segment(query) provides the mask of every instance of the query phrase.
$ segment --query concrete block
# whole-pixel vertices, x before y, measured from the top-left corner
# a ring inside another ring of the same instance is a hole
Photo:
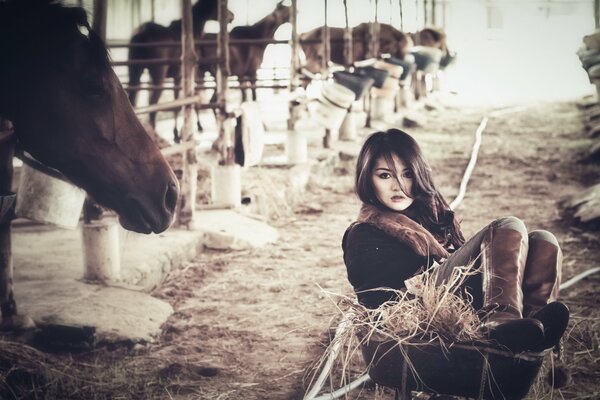
[[[274,243],[279,237],[278,231],[264,222],[253,219],[243,215],[233,210],[206,210],[198,213],[197,220],[195,228],[204,232],[204,245],[209,248],[218,249],[222,250],[227,249],[237,250],[262,247],[270,243]]]

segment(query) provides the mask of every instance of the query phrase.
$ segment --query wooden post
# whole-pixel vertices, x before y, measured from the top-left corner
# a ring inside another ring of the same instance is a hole
[[[107,12],[107,0],[94,0],[93,5],[93,19],[92,28],[97,35],[104,41],[106,40],[106,34]]]
[[[328,21],[328,1],[324,0],[324,22],[322,36],[322,46],[323,50],[322,57],[322,68],[321,75],[323,80],[327,79],[329,75],[328,69],[330,57],[330,39]],[[330,148],[332,141],[332,134],[331,130],[326,128],[325,130],[325,134],[323,138],[323,144],[324,148]]]
[[[347,0],[342,1],[344,5],[345,19],[344,42],[344,64],[345,68],[349,68],[353,63],[352,44],[353,46],[352,39],[352,30],[350,29],[348,15],[348,9]]]
[[[328,4],[327,0],[324,0],[324,24],[322,30],[322,46],[323,50],[322,57],[322,75],[326,78],[328,74],[328,65],[330,58],[330,38],[328,22]]]
[[[375,0],[375,21],[369,24],[369,28],[367,36],[368,37],[368,41],[367,58],[378,58],[379,54],[379,33],[380,27],[379,29],[378,14],[378,0]]]
[[[600,0],[594,0],[594,10],[595,24],[595,28],[600,28]]]
[[[403,21],[404,23],[403,13],[402,0],[399,0],[399,4],[400,22],[400,29],[403,33],[404,31],[404,26]]]
[[[11,243],[11,227],[12,217],[8,216],[0,220],[0,306],[3,321],[7,321],[17,314],[16,304],[14,300],[12,287],[13,275],[13,267]],[[12,189],[13,172],[14,134],[9,133],[10,126],[9,122],[0,118],[0,196],[10,194]]]
[[[291,44],[290,42],[291,50],[290,75],[290,93],[294,93],[299,86],[299,78],[298,74],[299,64],[299,37],[297,29],[297,0],[291,0],[290,21],[292,30],[291,35]],[[289,102],[288,130],[290,131],[294,130],[297,117],[296,106],[293,100]]]
[[[431,25],[435,26],[436,24],[436,0],[431,0]]]
[[[423,4],[424,26],[425,28],[428,24],[428,19],[429,15],[428,14],[428,0],[424,0]]]
[[[447,0],[442,0],[442,28],[446,29],[446,4]],[[600,0],[596,0],[599,1],[600,1]]]
[[[179,200],[179,206],[177,209],[177,226],[191,228],[193,225],[195,214],[196,191],[197,185],[197,160],[195,146],[191,146],[188,150],[182,153],[182,174],[180,180],[181,192]],[[195,73],[198,60],[195,54],[193,28],[191,0],[181,0],[182,29],[181,33],[182,53],[182,83],[183,95],[185,98],[194,96],[195,78]],[[194,108],[191,103],[183,107],[183,126],[181,132],[181,139],[184,144],[194,142],[194,132],[192,119]]]
[[[219,59],[216,70],[217,96],[218,108],[216,109],[217,113],[217,120],[219,132],[219,138],[222,143],[220,164],[225,165],[233,165],[235,161],[234,152],[234,140],[232,136],[232,132],[227,131],[225,124],[227,118],[226,111],[226,96],[228,87],[229,65],[229,37],[227,27],[227,0],[219,0],[218,19],[219,17],[220,28],[218,36],[217,51],[217,56]]]

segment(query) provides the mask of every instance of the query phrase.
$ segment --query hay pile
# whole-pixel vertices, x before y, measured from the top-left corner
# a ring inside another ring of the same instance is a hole
[[[362,363],[361,346],[370,340],[385,341],[396,341],[401,352],[403,346],[435,342],[446,348],[454,343],[485,342],[485,337],[480,328],[480,320],[469,299],[460,296],[458,290],[466,278],[476,272],[469,266],[456,267],[448,281],[444,284],[436,285],[437,275],[435,268],[418,275],[407,282],[407,290],[396,290],[384,288],[375,289],[395,292],[396,299],[385,303],[376,309],[369,309],[355,302],[354,298],[344,297],[337,303],[339,313],[343,316],[336,335],[309,373],[311,377],[309,387],[317,379],[317,375],[328,362],[333,364],[329,378],[332,388],[345,385],[349,380],[349,376],[357,373],[357,365],[363,365],[359,373],[364,373],[369,368]]]
[[[200,380],[216,375],[219,371],[192,361],[182,364],[178,361],[164,357],[156,358],[142,354],[137,355],[125,349],[108,352],[76,354],[47,354],[25,344],[0,338],[0,399],[56,399],[67,400],[92,399],[96,400],[169,398],[170,395],[185,395],[195,391]]]
[[[468,266],[455,268],[448,282],[436,286],[437,274],[435,269],[431,272],[423,272],[407,282],[408,290],[404,291],[385,289],[394,292],[397,300],[390,301],[375,309],[368,309],[354,303],[349,305],[356,315],[352,325],[361,332],[366,339],[376,336],[380,339],[395,340],[399,343],[410,343],[416,339],[420,341],[440,341],[442,345],[458,342],[470,342],[483,339],[483,335],[480,331],[480,320],[472,306],[470,301],[459,296],[457,292],[463,281],[474,272]]]

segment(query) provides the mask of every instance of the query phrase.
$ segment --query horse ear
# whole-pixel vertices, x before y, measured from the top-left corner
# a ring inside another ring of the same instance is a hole
[[[86,28],[89,30],[91,27],[88,21],[87,15],[86,11],[82,8],[78,7],[69,7],[71,8],[67,8],[69,15],[70,18],[77,23],[78,26]]]

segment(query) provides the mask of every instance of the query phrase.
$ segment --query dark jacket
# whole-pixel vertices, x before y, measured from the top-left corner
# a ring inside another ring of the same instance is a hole
[[[347,270],[349,280],[357,294],[359,302],[369,308],[375,308],[385,302],[394,298],[394,293],[387,291],[363,291],[383,287],[397,289],[405,288],[404,280],[409,278],[432,263],[433,261],[430,257],[418,255],[409,245],[398,240],[371,224],[365,223],[354,223],[345,232],[342,243],[342,247],[344,251],[344,260]]]

